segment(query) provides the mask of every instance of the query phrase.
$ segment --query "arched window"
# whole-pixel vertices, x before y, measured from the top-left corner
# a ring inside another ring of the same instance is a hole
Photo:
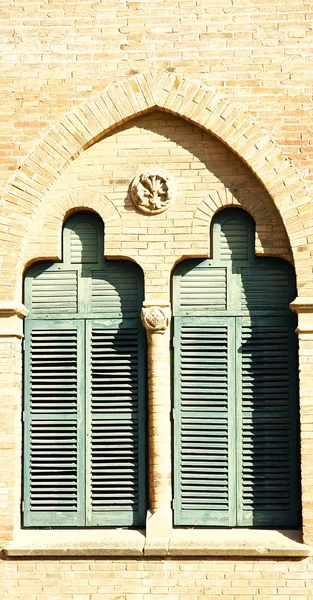
[[[63,262],[37,265],[30,269],[25,280],[25,304],[31,310],[25,322],[25,367],[24,444],[24,526],[120,526],[143,525],[145,517],[145,494],[144,393],[145,385],[144,332],[140,322],[140,313],[143,297],[143,277],[139,267],[128,261],[106,261],[103,256],[103,223],[95,214],[80,212],[66,221],[63,234]]]
[[[255,258],[255,227],[252,218],[240,209],[227,209],[217,215],[213,227],[213,258],[208,260],[187,260],[176,268],[173,281],[174,343],[174,511],[176,525],[222,526],[290,527],[299,525],[299,463],[296,364],[297,347],[294,317],[288,305],[296,296],[294,269],[282,259]]]

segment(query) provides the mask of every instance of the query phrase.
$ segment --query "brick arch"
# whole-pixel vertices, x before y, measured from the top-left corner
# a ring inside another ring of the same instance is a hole
[[[254,122],[250,115],[241,111],[236,105],[228,102],[203,84],[167,72],[151,70],[125,79],[113,84],[68,115],[49,132],[32,151],[21,167],[15,172],[3,199],[2,205],[8,224],[8,237],[15,262],[15,270],[20,273],[24,259],[28,236],[34,215],[44,201],[47,190],[60,176],[61,172],[84,150],[117,126],[145,112],[157,108],[181,117],[197,125],[217,137],[233,151],[248,165],[270,194],[285,226],[294,254],[296,268],[310,258],[308,243],[301,216],[311,209],[304,185],[292,164],[269,134]],[[16,234],[16,220],[21,224],[21,234]],[[300,285],[305,287],[307,281],[301,281],[301,268],[298,275]],[[310,294],[310,281],[306,293]]]
[[[80,210],[90,210],[96,212],[103,220],[105,224],[105,230],[106,236],[111,235],[111,225],[114,229],[114,235],[116,231],[121,229],[121,218],[119,212],[109,199],[102,192],[83,188],[75,190],[70,190],[57,196],[54,200],[49,202],[48,206],[43,205],[36,215],[36,220],[30,229],[27,237],[24,255],[24,262],[26,267],[36,260],[61,260],[62,256],[62,233],[63,223],[69,215]]]
[[[214,190],[209,192],[207,197],[200,202],[194,214],[192,222],[192,232],[199,242],[203,239],[203,245],[205,242],[210,250],[211,245],[210,240],[210,229],[213,217],[222,209],[228,207],[239,207],[247,211],[254,219],[256,226],[256,245],[255,249],[257,255],[275,256],[293,262],[293,258],[288,237],[280,216],[269,196],[262,198],[262,201],[251,192],[251,190],[243,188],[232,190],[225,188],[222,190]]]

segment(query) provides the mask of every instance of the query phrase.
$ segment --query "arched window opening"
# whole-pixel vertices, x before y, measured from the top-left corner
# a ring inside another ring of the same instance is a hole
[[[237,209],[226,209],[218,214],[213,225],[213,258],[208,260],[187,260],[176,268],[173,281],[174,347],[174,501],[175,525],[263,527],[296,527],[300,521],[298,408],[296,370],[297,345],[294,316],[288,306],[296,296],[294,271],[291,265],[281,259],[255,258],[255,227],[253,219],[246,212]]]
[[[93,213],[81,212],[67,219],[63,232],[63,263],[38,264],[30,269],[25,278],[25,304],[31,310],[25,321],[25,348],[24,461],[24,526],[46,527],[57,526],[137,526],[145,524],[145,444],[144,437],[145,385],[144,332],[139,318],[143,299],[143,276],[139,267],[129,261],[106,261],[103,255],[103,221]]]

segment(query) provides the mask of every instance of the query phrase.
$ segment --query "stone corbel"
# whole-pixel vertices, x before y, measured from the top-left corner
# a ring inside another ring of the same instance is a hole
[[[23,319],[29,314],[29,310],[21,303],[9,303],[4,302],[0,304],[0,337],[12,337],[23,338]]]
[[[155,333],[159,333],[164,334],[169,326],[171,312],[169,304],[158,304],[144,303],[141,316],[143,325],[148,332]]]
[[[302,333],[313,334],[313,297],[297,297],[290,305],[290,309],[294,312],[298,314],[298,326],[296,332],[301,334]]]

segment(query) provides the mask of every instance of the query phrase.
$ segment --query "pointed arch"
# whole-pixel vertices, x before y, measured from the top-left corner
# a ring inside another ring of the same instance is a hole
[[[293,165],[267,131],[254,122],[251,116],[217,94],[215,90],[197,82],[164,71],[150,70],[113,83],[67,116],[50,131],[31,152],[23,165],[14,173],[3,200],[3,209],[8,219],[8,232],[12,237],[12,249],[19,264],[23,263],[26,241],[34,214],[44,200],[47,191],[53,182],[59,178],[61,172],[82,152],[114,128],[136,116],[154,109],[159,109],[181,117],[193,123],[217,137],[242,159],[259,179],[270,194],[281,216],[293,248],[296,268],[310,256],[308,243],[302,217],[311,207],[304,185]],[[15,232],[17,219],[21,227],[20,235]]]

